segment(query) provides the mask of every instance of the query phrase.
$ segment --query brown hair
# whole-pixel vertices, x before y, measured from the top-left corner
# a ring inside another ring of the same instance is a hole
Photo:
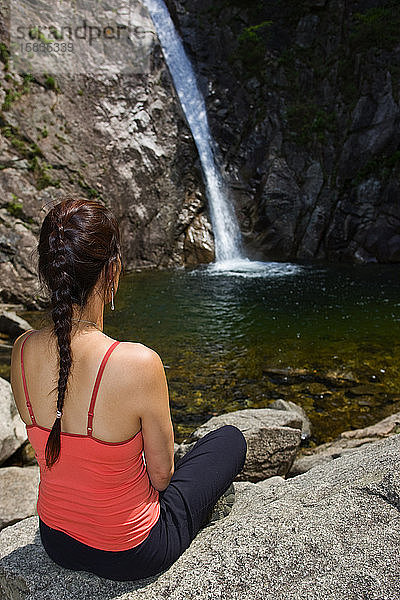
[[[38,264],[39,278],[48,290],[51,297],[51,311],[59,352],[59,365],[57,410],[62,412],[68,379],[72,365],[71,340],[73,304],[83,310],[93,289],[102,276],[104,284],[104,298],[109,295],[111,285],[121,260],[120,238],[117,221],[108,208],[96,201],[72,197],[67,197],[51,209],[43,221],[40,233],[38,248],[39,259]],[[61,447],[61,418],[56,418],[48,438],[45,451],[46,464],[49,469],[59,458]]]

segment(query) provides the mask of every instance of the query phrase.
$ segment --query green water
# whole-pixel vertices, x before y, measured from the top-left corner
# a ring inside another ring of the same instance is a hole
[[[342,430],[366,426],[400,409],[400,342],[399,337],[400,305],[400,265],[321,265],[266,263],[263,276],[248,272],[210,273],[206,267],[190,270],[134,272],[122,278],[117,296],[115,313],[108,311],[105,320],[105,332],[118,339],[140,342],[156,350],[163,360],[168,381],[176,438],[179,442],[195,427],[215,414],[250,407],[264,407],[277,397],[291,400],[304,407],[314,426],[313,443],[319,443],[335,438]],[[36,327],[37,317],[31,313],[26,315]]]

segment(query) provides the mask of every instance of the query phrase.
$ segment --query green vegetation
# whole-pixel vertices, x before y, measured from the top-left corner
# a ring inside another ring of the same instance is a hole
[[[80,187],[84,190],[90,199],[96,199],[101,197],[101,195],[99,191],[92,187],[84,181],[82,177],[80,176],[78,180],[78,183]]]
[[[53,167],[48,163],[44,160],[40,159],[38,156],[34,156],[29,165],[29,170],[33,172],[35,176],[37,189],[41,190],[47,187],[51,186],[59,188],[60,186],[60,180],[58,179],[56,180],[51,177],[50,173]]]
[[[56,80],[54,77],[45,73],[45,78],[44,85],[46,89],[52,90],[57,92],[57,93],[61,91]]]
[[[68,140],[64,137],[59,134],[56,133],[55,136],[60,142],[64,143],[68,143]]]
[[[63,37],[62,33],[57,30],[56,27],[52,26],[49,29],[50,32],[53,36],[55,40],[59,40],[63,39]]]
[[[268,29],[272,25],[272,21],[267,20],[257,25],[244,28],[237,40],[238,44],[234,57],[240,60],[243,65],[245,72],[245,76],[250,77],[254,76],[263,78],[263,67],[265,66],[266,42]]]
[[[399,43],[400,17],[400,6],[398,1],[386,2],[386,7],[377,7],[371,8],[363,13],[354,13],[354,23],[350,37],[350,43],[353,48],[359,50],[367,50],[372,47],[390,49]]]
[[[55,40],[49,39],[48,40],[38,27],[34,27],[29,30],[29,35],[30,39],[35,40],[37,40],[47,44],[51,43]]]
[[[22,92],[13,90],[9,88],[6,92],[4,100],[2,106],[2,110],[5,111],[9,110],[13,102],[19,98],[22,94]]]
[[[375,156],[362,167],[357,173],[353,180],[354,185],[358,185],[369,178],[375,176],[381,180],[387,180],[391,176],[400,174],[400,149],[389,155],[383,155]]]
[[[5,96],[2,106],[2,110],[6,111],[10,110],[12,103],[17,100],[23,95],[30,91],[30,84],[34,79],[33,75],[29,73],[22,73],[22,84],[18,85],[15,79],[9,74],[7,74],[7,79],[13,87],[7,88]]]
[[[3,136],[7,138],[18,153],[21,156],[29,161],[28,169],[34,174],[37,189],[40,190],[49,186],[60,187],[60,180],[51,178],[52,165],[46,162],[40,149],[37,144],[29,140],[20,132],[19,127],[14,127],[7,123],[4,118],[0,114],[0,130]]]
[[[23,74],[22,72],[23,85],[25,89],[26,93],[30,88],[29,84],[34,81],[35,81],[33,74],[25,72]]]
[[[0,130],[3,136],[7,138],[13,146],[23,158],[32,159],[36,156],[40,156],[41,152],[39,148],[35,143],[31,142],[24,137],[20,132],[19,127],[14,127],[6,123],[3,117],[0,116]]]
[[[17,218],[22,218],[23,214],[23,206],[22,202],[18,202],[12,201],[14,202],[8,202],[5,207],[8,213],[14,217]]]
[[[301,102],[303,103],[291,104],[290,103],[286,111],[286,116],[290,133],[295,138],[298,143],[306,145],[312,142],[316,142],[325,143],[328,132],[334,133],[337,127],[337,118],[336,113],[327,111],[312,102]]]
[[[7,202],[4,207],[10,215],[17,219],[21,220],[25,223],[32,224],[33,222],[32,217],[26,215],[23,210],[23,203],[18,200],[18,196],[12,192],[12,201]]]
[[[271,20],[266,20],[256,25],[245,27],[237,37],[237,45],[235,50],[231,55],[229,59],[231,64],[238,62],[240,65],[240,74],[244,79],[248,79],[255,77],[261,82],[265,82],[266,52],[269,29],[273,23]]]
[[[6,71],[8,71],[9,67],[9,59],[10,53],[8,48],[4,43],[0,43],[0,60],[4,65],[5,72]]]

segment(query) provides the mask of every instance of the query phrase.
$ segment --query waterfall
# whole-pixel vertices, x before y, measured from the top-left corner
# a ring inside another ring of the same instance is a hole
[[[214,142],[209,128],[204,100],[198,87],[195,75],[191,64],[185,53],[182,42],[176,30],[167,8],[163,0],[142,0],[147,8],[153,21],[160,41],[165,59],[172,77],[176,91],[197,147],[204,176],[215,243],[216,263],[224,263],[228,261],[236,261],[241,259],[241,234],[232,205],[230,204],[222,177],[216,163],[213,150]]]

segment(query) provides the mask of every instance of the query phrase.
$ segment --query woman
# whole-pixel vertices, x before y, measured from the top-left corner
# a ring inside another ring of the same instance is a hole
[[[240,431],[231,425],[206,434],[174,467],[174,441],[165,373],[159,354],[140,343],[118,342],[103,333],[104,304],[110,303],[113,310],[122,266],[118,226],[113,214],[99,202],[68,197],[49,212],[42,225],[38,247],[40,279],[50,292],[53,325],[25,333],[14,344],[11,362],[11,381],[16,403],[40,467],[40,481],[37,508],[42,543],[51,559],[65,568],[88,571],[112,580],[132,581],[154,575],[166,569],[182,554],[205,523],[210,510],[244,466],[246,443]]]

